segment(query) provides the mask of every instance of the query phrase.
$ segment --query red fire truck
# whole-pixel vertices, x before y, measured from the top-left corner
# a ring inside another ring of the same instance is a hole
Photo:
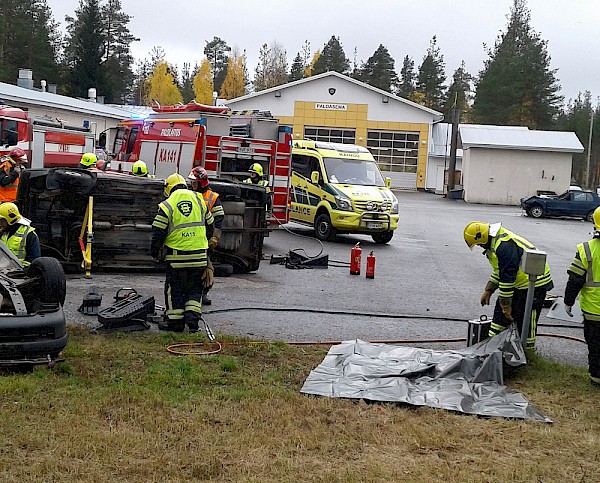
[[[227,107],[202,105],[193,101],[185,105],[152,107],[154,112],[145,119],[126,119],[106,133],[106,147],[112,157],[111,169],[129,172],[135,161],[142,160],[147,164],[149,172],[162,179],[176,171],[185,176],[196,166],[203,166],[212,177],[239,182],[248,177],[248,168],[254,163],[260,163],[268,179],[272,194],[272,212],[276,222],[288,223],[291,167],[291,128],[281,125],[269,112],[251,111],[228,111]]]
[[[0,156],[7,154],[13,147],[19,147],[26,151],[30,163],[30,167],[34,168],[64,166],[76,166],[84,152],[94,152],[95,147],[94,136],[89,128],[72,126],[55,119],[42,117],[36,118],[30,118],[26,112],[18,108],[0,105]]]

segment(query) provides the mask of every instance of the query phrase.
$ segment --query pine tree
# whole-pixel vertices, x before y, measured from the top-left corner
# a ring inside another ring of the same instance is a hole
[[[262,44],[259,54],[259,61],[255,71],[255,78],[253,83],[255,91],[259,91],[286,83],[288,78],[287,71],[287,59],[286,52],[282,45],[275,41],[269,45]]]
[[[231,99],[242,96],[247,94],[246,88],[247,80],[245,61],[245,54],[240,54],[235,50],[229,58],[229,62],[227,70],[227,75],[223,84],[221,96],[226,99]]]
[[[198,71],[198,68],[197,64],[192,72],[191,68],[191,64],[184,62],[181,75],[181,81],[180,83],[181,87],[181,91],[184,102],[188,102],[196,97],[193,88],[193,82],[194,78]]]
[[[446,97],[444,109],[445,118],[449,120],[452,119],[451,109],[455,108],[459,109],[461,122],[469,122],[471,119],[470,113],[471,109],[470,105],[472,98],[472,84],[473,78],[466,70],[464,59],[459,68],[457,68],[453,75],[453,81],[446,93]]]
[[[441,111],[443,106],[444,86],[445,79],[443,55],[441,55],[435,34],[430,42],[430,45],[419,69],[416,90],[424,94],[424,105],[435,110]]]
[[[554,124],[562,98],[558,93],[560,88],[555,75],[557,71],[550,68],[550,57],[547,50],[547,41],[542,40],[539,34],[533,30],[530,24],[530,13],[524,0],[513,0],[506,32],[502,33],[497,37],[494,47],[487,50],[488,58],[484,63],[484,68],[479,74],[474,104],[474,113],[479,122],[490,124],[524,125],[533,128],[548,128]]]
[[[288,80],[290,82],[296,81],[302,79],[304,76],[306,66],[300,52],[298,52],[292,63]]]
[[[157,102],[162,105],[174,105],[182,102],[183,98],[175,82],[175,78],[168,64],[164,61],[160,61],[157,65],[149,79],[149,89],[146,100],[148,104],[151,104]]]
[[[209,61],[211,65],[214,78],[213,80],[215,91],[220,92],[221,87],[227,74],[228,54],[232,48],[228,46],[225,41],[215,36],[212,41],[206,43],[204,50],[204,54]]]
[[[372,86],[386,91],[391,92],[395,89],[398,83],[398,78],[395,69],[395,61],[390,55],[387,48],[381,44],[374,53],[359,70],[359,80]]]
[[[414,69],[414,60],[407,55],[403,59],[403,65],[400,74],[400,82],[398,90],[398,95],[406,98],[410,98],[416,90],[415,80],[416,82],[416,75]]]
[[[334,71],[342,74],[347,75],[350,67],[349,61],[345,54],[338,37],[332,36],[330,40],[325,45],[320,55],[316,61],[312,70],[311,75],[315,75],[330,71]]]
[[[213,93],[214,89],[213,82],[213,75],[211,69],[210,62],[205,58],[202,62],[193,79],[193,87],[194,99],[199,103],[209,105],[213,104]]]

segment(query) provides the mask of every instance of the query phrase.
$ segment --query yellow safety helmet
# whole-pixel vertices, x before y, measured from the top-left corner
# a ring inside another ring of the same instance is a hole
[[[147,166],[145,162],[141,160],[139,160],[134,163],[132,168],[132,172],[134,176],[142,177],[147,176],[148,172]]]
[[[464,239],[470,249],[471,249],[476,245],[484,245],[488,242],[489,238],[489,233],[490,227],[489,223],[486,223],[477,221],[473,221],[466,226],[464,230]]]
[[[600,230],[600,207],[597,207],[594,211],[593,215],[594,229],[596,230]]]
[[[253,172],[257,174],[261,177],[262,177],[264,172],[263,169],[262,165],[258,163],[255,163],[251,165],[249,169],[249,172]]]
[[[184,188],[187,188],[186,180],[178,173],[174,173],[170,175],[165,179],[164,188],[164,192],[165,196],[169,197],[173,191],[176,186],[180,186]]]
[[[11,202],[7,202],[0,204],[0,219],[5,219],[10,226],[16,223],[22,218],[17,206]]]
[[[86,167],[91,167],[95,165],[97,161],[97,156],[93,153],[90,152],[83,154],[80,161],[80,164]]]

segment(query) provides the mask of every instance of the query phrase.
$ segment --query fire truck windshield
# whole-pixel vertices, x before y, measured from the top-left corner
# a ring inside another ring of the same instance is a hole
[[[0,144],[8,147],[17,145],[18,141],[17,121],[11,120],[0,120],[1,131],[0,134]]]
[[[359,159],[325,158],[323,159],[328,180],[332,183],[385,187],[385,182],[375,161]]]

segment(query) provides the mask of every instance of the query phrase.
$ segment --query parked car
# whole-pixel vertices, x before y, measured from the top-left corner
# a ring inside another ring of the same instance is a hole
[[[66,322],[62,307],[66,293],[66,278],[61,265],[55,258],[41,257],[33,261],[29,267],[25,268],[6,246],[0,242],[0,367],[10,367],[31,368],[37,364],[46,364],[52,366],[67,343]]]
[[[570,189],[558,196],[540,195],[521,199],[521,206],[526,212],[530,216],[535,218],[555,216],[579,217],[592,222],[593,212],[600,204],[600,198],[595,192],[578,189]]]

